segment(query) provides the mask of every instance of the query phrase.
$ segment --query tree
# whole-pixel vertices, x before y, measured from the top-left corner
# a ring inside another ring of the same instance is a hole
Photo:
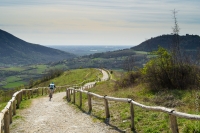
[[[149,61],[143,69],[142,72],[144,81],[148,83],[152,89],[157,89],[163,88],[168,89],[186,89],[189,87],[193,86],[197,86],[199,85],[200,77],[200,69],[195,65],[190,63],[189,58],[186,57],[181,50],[180,46],[179,33],[180,28],[179,28],[176,16],[177,11],[175,9],[173,12],[174,25],[173,30],[174,37],[173,35],[173,43],[171,47],[171,51],[167,51],[166,49],[159,47],[160,48],[156,51],[151,54],[153,54],[153,58]]]
[[[123,67],[125,71],[132,71],[136,65],[136,60],[134,56],[130,56],[126,57],[126,58],[124,62]]]

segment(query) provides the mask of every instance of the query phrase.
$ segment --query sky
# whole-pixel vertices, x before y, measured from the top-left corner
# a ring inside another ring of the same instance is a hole
[[[172,10],[173,11],[174,9],[179,12],[176,14],[179,27],[180,27],[180,35],[191,34],[200,35],[200,0],[33,0],[0,0],[0,29],[8,32],[19,38],[28,42],[44,45],[118,45],[126,45],[135,46],[150,38],[165,34],[171,34],[174,23]]]

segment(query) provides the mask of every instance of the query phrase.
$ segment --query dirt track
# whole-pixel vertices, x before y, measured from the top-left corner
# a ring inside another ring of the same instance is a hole
[[[92,117],[87,114],[81,112],[76,110],[67,103],[63,98],[66,94],[67,93],[63,92],[61,93],[57,93],[53,95],[53,97],[52,101],[49,101],[48,96],[35,99],[34,98],[30,108],[19,111],[17,115],[22,116],[22,118],[13,121],[11,125],[11,133],[81,133],[113,133],[118,132],[115,130],[103,123],[97,122],[93,122]],[[103,71],[103,78],[107,78],[108,74]]]
[[[60,93],[54,94],[52,101],[49,101],[48,97],[43,97],[35,99],[33,99],[33,102],[30,108],[21,111],[16,115],[19,115],[23,117],[14,121],[11,125],[11,133],[64,133],[80,133],[78,132],[87,133],[103,133],[118,132],[115,130],[110,129],[110,127],[103,123],[97,122],[93,122],[91,117],[87,114],[85,114],[80,111],[76,111],[73,107],[69,106],[67,102],[62,98],[67,94],[64,92]]]

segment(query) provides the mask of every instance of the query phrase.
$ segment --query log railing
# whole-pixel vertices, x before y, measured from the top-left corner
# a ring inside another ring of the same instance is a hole
[[[20,106],[20,104],[24,97],[25,101],[27,99],[33,98],[33,94],[36,94],[37,96],[42,95],[48,94],[48,87],[37,87],[39,88],[27,89],[21,89],[21,90],[14,93],[11,99],[7,104],[4,109],[0,112],[0,133],[9,133],[10,131],[9,126],[12,122],[12,118],[15,114],[16,116],[16,108],[17,110]],[[84,81],[78,84],[68,85],[60,86],[56,86],[56,91],[65,91],[65,88],[71,87],[74,88],[78,88],[85,89],[90,88],[94,86],[96,82],[91,83],[93,84],[89,84],[86,86],[82,86],[85,84],[89,82],[91,82],[94,80],[84,80]],[[74,103],[75,101],[75,96],[74,97]],[[73,92],[69,92],[69,94],[71,93]],[[73,93],[75,94],[75,92]]]
[[[48,93],[48,87],[37,87],[39,88],[26,89],[22,89],[19,91],[15,92],[10,100],[5,107],[0,113],[0,133],[9,133],[10,131],[9,126],[12,122],[12,118],[15,114],[16,116],[16,109],[19,109],[21,101],[24,100],[28,99],[33,98],[34,95],[38,96],[41,95],[47,95]],[[70,86],[74,88],[79,87],[79,84],[74,84],[76,85],[72,85],[58,86],[56,87],[56,91],[61,92],[59,91],[63,91],[67,90],[65,88]],[[82,84],[81,82],[80,85]]]
[[[157,106],[147,106],[139,103],[131,99],[127,98],[119,98],[107,96],[103,96],[90,92],[80,89],[68,88],[66,90],[66,97],[68,102],[72,101],[71,100],[71,96],[73,93],[73,103],[75,103],[75,93],[78,93],[79,91],[80,97],[79,105],[81,108],[82,104],[82,93],[85,93],[87,96],[88,100],[88,104],[89,112],[93,111],[92,110],[92,96],[96,97],[100,99],[104,100],[105,112],[105,118],[109,118],[110,117],[109,106],[108,101],[112,101],[129,103],[130,105],[131,126],[131,130],[135,130],[134,117],[134,106],[138,106],[144,109],[153,111],[162,112],[169,114],[170,127],[173,133],[177,133],[180,131],[178,130],[177,117],[179,117],[194,120],[200,120],[200,115],[196,115],[179,112],[174,110],[175,109],[170,109],[165,107]]]

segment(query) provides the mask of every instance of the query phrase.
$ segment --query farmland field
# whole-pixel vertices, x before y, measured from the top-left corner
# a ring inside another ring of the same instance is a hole
[[[27,85],[31,79],[37,79],[41,77],[45,74],[50,70],[53,69],[66,69],[66,66],[61,64],[62,65],[55,65],[55,66],[39,64],[40,65],[35,65],[14,67],[6,67],[0,68],[0,75],[1,73],[0,82],[0,88],[7,89],[12,89],[20,86]]]
[[[0,81],[0,89],[11,89],[24,85],[28,85],[30,81],[36,80],[40,78],[49,72],[49,70],[55,69],[66,70],[84,68],[104,68],[118,70],[122,70],[123,68],[124,60],[128,59],[127,58],[127,57],[134,56],[135,60],[135,65],[137,65],[137,67],[141,67],[146,61],[146,54],[149,59],[153,55],[148,55],[147,52],[141,51],[135,51],[128,49],[124,49],[126,50],[119,50],[115,52],[99,53],[95,55],[79,57],[69,60],[65,60],[56,62],[56,61],[46,64],[38,64],[22,66],[1,66],[0,69],[0,76],[1,74]],[[89,49],[85,49],[86,51]]]

